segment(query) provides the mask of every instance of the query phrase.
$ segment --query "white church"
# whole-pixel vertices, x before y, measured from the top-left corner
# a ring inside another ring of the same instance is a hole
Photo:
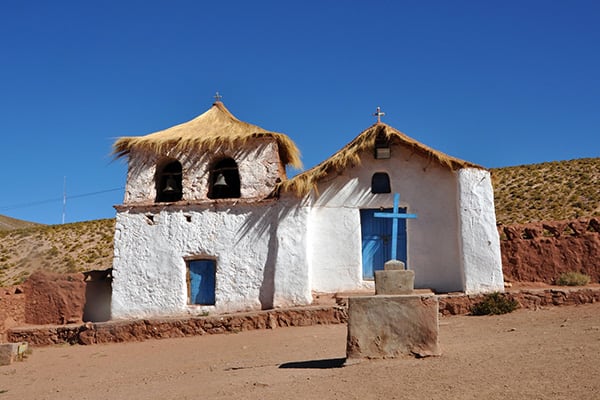
[[[122,137],[114,145],[115,156],[128,158],[128,173],[123,204],[117,205],[111,313],[113,319],[209,313],[214,314],[312,304],[314,294],[372,290],[374,271],[383,268],[395,246],[396,257],[415,273],[415,288],[430,288],[437,293],[462,292],[469,294],[504,290],[498,232],[496,228],[493,192],[489,171],[479,166],[444,154],[418,142],[379,120],[360,134],[328,160],[288,180],[285,166],[300,167],[299,150],[289,137],[236,119],[218,99],[208,111],[185,123],[141,137]],[[376,213],[391,211],[396,193],[400,194],[401,211],[417,215],[417,219],[398,219],[397,242],[392,244],[392,218],[377,218]]]

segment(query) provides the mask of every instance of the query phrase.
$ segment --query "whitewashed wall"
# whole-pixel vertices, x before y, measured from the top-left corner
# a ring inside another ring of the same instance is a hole
[[[504,287],[499,239],[496,223],[493,190],[490,175],[488,171],[477,169],[461,169],[459,173],[459,198],[461,214],[460,224],[464,277],[464,290],[467,294],[496,291],[503,291]]]
[[[153,223],[148,218],[149,213],[121,211],[117,215],[113,277],[112,318],[131,318],[204,312],[219,313],[275,307],[292,304],[300,305],[309,304],[312,300],[309,286],[305,246],[306,234],[302,232],[304,212],[282,212],[276,203],[268,202],[261,205],[249,205],[239,204],[234,207],[218,205],[203,209],[199,206],[192,206],[184,211],[163,211],[153,214]],[[217,272],[215,296],[216,306],[188,305],[185,257],[204,256],[215,257]]]
[[[296,305],[309,305],[312,301],[312,297],[307,248],[309,241],[309,233],[306,228],[308,221],[309,209],[300,206],[298,201],[295,199],[289,203],[284,201],[279,203],[279,224],[276,234],[276,240],[272,238],[277,244],[278,249],[276,258],[274,307],[282,307]]]
[[[183,175],[182,179],[183,191],[183,199],[188,201],[206,199],[209,188],[209,169],[213,162],[226,157],[231,157],[237,162],[241,181],[241,198],[262,198],[267,196],[273,189],[278,179],[286,175],[280,161],[277,144],[274,140],[266,139],[249,139],[244,145],[234,149],[222,147],[206,152],[193,151],[183,154],[175,153],[166,157],[178,160],[182,165]],[[155,154],[142,151],[134,151],[129,156],[129,165],[127,182],[125,192],[124,204],[154,202],[156,195],[156,187],[155,183],[156,167],[162,161]]]
[[[351,291],[373,287],[372,282],[363,281],[362,277],[360,217],[359,212],[354,208],[331,207],[316,207],[311,210],[308,224],[309,240],[308,247],[311,288],[317,292],[328,292]]]
[[[318,185],[321,196],[312,198],[313,207],[309,221],[309,254],[312,290],[323,292],[332,292],[356,289],[371,285],[362,280],[360,208],[392,208],[394,192],[400,193],[400,207],[408,207],[408,212],[419,214],[417,219],[407,221],[407,252],[409,268],[415,270],[415,285],[441,291],[458,291],[463,289],[463,276],[459,233],[457,174],[407,150],[396,146],[392,148],[393,158],[386,160],[375,160],[370,153],[363,154],[361,166],[347,169],[342,174]],[[390,175],[392,194],[370,194],[371,180],[373,172],[386,172]]]

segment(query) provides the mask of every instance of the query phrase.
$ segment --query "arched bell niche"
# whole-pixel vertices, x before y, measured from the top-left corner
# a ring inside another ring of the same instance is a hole
[[[165,160],[157,170],[156,179],[156,202],[175,202],[181,200],[183,192],[182,187],[182,166],[180,162],[176,160]]]
[[[209,186],[208,197],[211,199],[238,198],[240,197],[240,177],[237,163],[231,158],[224,158],[214,163],[214,164],[210,170],[209,177]]]

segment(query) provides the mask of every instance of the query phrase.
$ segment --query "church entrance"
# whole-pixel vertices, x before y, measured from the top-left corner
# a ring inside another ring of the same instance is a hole
[[[383,270],[385,262],[391,259],[392,249],[392,219],[386,218],[378,218],[373,215],[377,212],[391,212],[392,209],[365,209],[360,210],[362,245],[362,263],[363,279],[368,280],[374,279],[374,270]],[[407,250],[406,219],[398,219],[398,226],[397,251],[397,259],[407,264]],[[399,208],[398,212],[406,212],[406,208]]]
[[[189,303],[191,304],[204,305],[215,305],[216,261],[211,259],[202,259],[200,260],[192,260],[188,261],[188,283]]]

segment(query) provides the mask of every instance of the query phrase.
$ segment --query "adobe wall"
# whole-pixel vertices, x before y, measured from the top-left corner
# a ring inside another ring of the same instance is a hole
[[[66,324],[82,322],[83,311],[86,301],[85,291],[86,285],[84,281],[85,277],[82,273],[62,274],[47,272],[39,270],[33,273],[23,285],[26,300],[25,305],[25,323],[37,325],[50,324]]]
[[[462,290],[467,294],[472,294],[499,291],[504,289],[503,273],[501,259],[501,250],[499,244],[499,236],[496,228],[496,219],[494,203],[494,194],[489,171],[473,168],[465,168],[458,171],[460,234],[460,239],[463,277],[464,281]]]
[[[308,278],[305,237],[301,231],[307,217],[304,209],[282,208],[276,201],[246,203],[231,207],[231,201],[191,205],[149,208],[147,212],[138,207],[117,213],[113,267],[111,315],[115,319],[152,317],[174,315],[235,312],[311,304],[312,299]],[[200,305],[188,304],[187,270],[186,259],[193,258],[215,259],[218,271],[218,283],[215,288],[215,305]],[[289,268],[275,268],[282,264]]]
[[[499,226],[503,270],[506,281],[510,281],[554,283],[555,279],[563,272],[576,271],[590,276],[592,282],[600,282],[600,218],[588,218],[575,220],[548,222],[538,222],[519,225]]]

